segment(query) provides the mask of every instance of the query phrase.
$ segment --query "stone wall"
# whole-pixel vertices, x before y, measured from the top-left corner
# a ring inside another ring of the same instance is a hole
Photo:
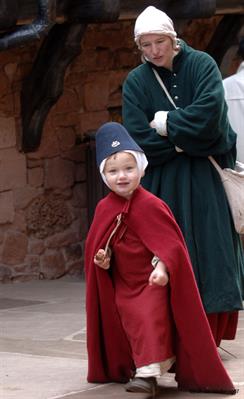
[[[31,279],[55,279],[67,274],[82,275],[85,237],[88,229],[88,213],[89,207],[87,189],[96,183],[87,181],[88,174],[86,156],[88,144],[83,142],[84,136],[95,130],[103,123],[109,120],[120,120],[122,83],[129,70],[139,63],[139,55],[133,43],[133,22],[123,21],[114,24],[94,25],[89,26],[81,44],[81,53],[68,68],[65,78],[63,94],[49,114],[44,127],[41,145],[37,151],[26,154],[21,151],[20,93],[23,80],[31,70],[40,43],[33,43],[17,49],[0,52],[0,231],[0,282],[25,281]],[[185,38],[198,48],[202,48],[209,40],[211,29],[203,28],[203,21],[185,26]],[[212,19],[212,27],[216,26],[216,19]],[[197,36],[199,47],[194,41]]]
[[[40,43],[33,43],[22,48],[8,50],[0,53],[0,239],[0,281],[4,282],[59,278],[65,274],[75,274],[82,275],[84,240],[88,229],[87,172],[86,152],[88,144],[83,143],[84,135],[95,130],[107,120],[120,118],[121,94],[122,81],[130,68],[138,63],[138,56],[133,50],[131,24],[127,22],[109,25],[101,25],[98,32],[97,27],[90,25],[81,44],[81,54],[66,71],[63,95],[51,110],[44,127],[41,145],[37,151],[25,154],[21,150],[20,94],[23,80],[30,71]]]

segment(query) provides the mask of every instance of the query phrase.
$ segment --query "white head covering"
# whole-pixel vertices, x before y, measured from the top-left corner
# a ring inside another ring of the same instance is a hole
[[[161,34],[168,36],[172,39],[173,43],[173,48],[179,48],[177,41],[177,35],[174,29],[174,26],[172,21],[167,14],[153,6],[149,6],[138,16],[135,23],[134,32],[134,37],[135,41],[140,49],[140,37],[145,34]]]
[[[144,172],[148,164],[148,162],[144,152],[129,150],[123,150],[123,152],[125,152],[129,153],[134,156],[134,157],[136,161],[139,172],[141,174],[141,178],[144,174]],[[103,172],[104,170],[105,164],[108,158],[105,158],[101,163],[99,167],[100,173],[103,180],[106,185],[110,188],[110,187]]]

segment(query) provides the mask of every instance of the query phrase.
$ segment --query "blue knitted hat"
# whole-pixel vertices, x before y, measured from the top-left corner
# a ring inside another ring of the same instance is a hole
[[[96,159],[98,167],[99,167],[102,161],[110,156],[115,153],[122,151],[129,150],[143,152],[143,151],[136,143],[131,137],[126,129],[120,123],[114,122],[109,122],[102,125],[98,130],[96,134]]]

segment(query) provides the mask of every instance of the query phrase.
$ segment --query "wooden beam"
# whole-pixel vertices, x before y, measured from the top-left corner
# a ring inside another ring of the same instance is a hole
[[[162,10],[168,14],[172,18],[180,18],[185,19],[201,17],[207,17],[214,15],[216,2],[215,0],[150,0],[152,1],[144,0],[139,0],[135,1],[125,0],[121,0],[121,5],[120,18],[124,18],[130,16],[135,18],[146,6],[152,5]]]
[[[242,0],[216,0],[216,13],[219,14],[244,14],[244,1]]]
[[[243,1],[237,0],[174,0],[86,0],[57,0],[57,22],[61,22],[69,20],[75,20],[78,22],[90,23],[103,22],[112,22],[118,19],[134,19],[147,6],[152,5],[167,12],[173,18],[194,18],[207,17],[216,14],[240,14],[244,13],[244,6]],[[37,0],[22,0],[19,7],[18,20],[18,24],[27,23],[34,19],[37,13]],[[6,2],[9,0],[1,0]]]
[[[83,23],[102,22],[110,22],[115,21],[118,19],[120,11],[120,0],[56,0],[57,4],[57,20],[70,20]],[[34,19],[37,12],[37,4],[36,0],[22,0],[19,10],[19,23],[28,22],[32,19]]]
[[[152,5],[164,11],[169,14],[172,18],[181,19],[203,18],[210,17],[216,14],[244,14],[244,2],[239,0],[191,0],[150,0],[152,1],[144,0],[137,0],[133,1],[129,0],[121,0],[120,15],[120,19],[135,19],[142,10],[149,5]]]
[[[235,43],[238,36],[238,32],[240,31],[243,26],[244,20],[244,15],[225,15],[219,24],[213,35],[209,44],[207,48],[206,47],[206,52],[210,54],[215,60],[220,67],[220,65],[225,54],[228,49]]]

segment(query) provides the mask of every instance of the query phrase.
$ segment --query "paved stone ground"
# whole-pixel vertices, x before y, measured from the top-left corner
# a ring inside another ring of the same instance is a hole
[[[86,383],[87,360],[85,338],[85,305],[84,301],[85,289],[85,283],[77,279],[65,278],[60,280],[50,281],[37,281],[4,285],[0,285],[0,399],[93,399],[97,398],[120,399],[124,398],[143,399],[149,399],[148,395],[126,393],[122,384],[90,384]],[[239,391],[234,399],[244,399],[244,315],[242,311],[240,318],[237,339],[233,341],[224,341],[223,346],[225,350],[220,350],[220,354],[229,373]],[[178,391],[172,374],[167,374],[159,380],[160,389],[157,397],[169,399],[175,397],[182,399],[194,398],[210,399],[215,398],[220,399],[227,398],[227,395],[217,394],[196,394]]]

